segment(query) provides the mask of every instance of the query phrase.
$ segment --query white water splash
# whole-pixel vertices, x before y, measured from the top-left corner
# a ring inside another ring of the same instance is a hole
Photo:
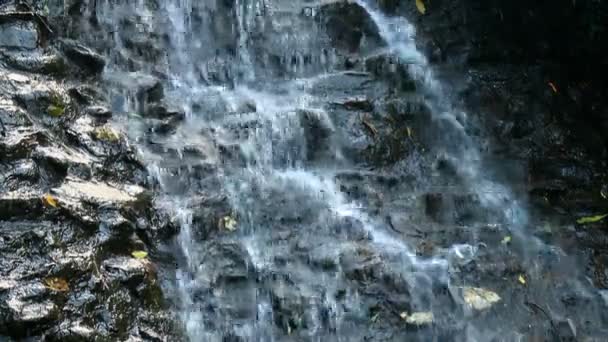
[[[527,222],[527,215],[520,202],[515,199],[510,189],[487,178],[481,168],[481,158],[478,145],[468,135],[466,131],[467,114],[454,106],[441,81],[437,78],[433,69],[428,60],[416,45],[416,31],[414,26],[406,19],[402,17],[388,17],[372,7],[364,0],[356,0],[356,3],[366,10],[378,28],[381,36],[388,45],[390,51],[406,64],[409,75],[422,86],[422,91],[426,96],[425,103],[430,109],[435,120],[441,120],[451,125],[451,131],[458,134],[458,143],[453,145],[446,153],[446,157],[453,160],[453,164],[457,166],[460,175],[487,208],[501,209],[503,216],[509,220],[513,227],[523,227]]]

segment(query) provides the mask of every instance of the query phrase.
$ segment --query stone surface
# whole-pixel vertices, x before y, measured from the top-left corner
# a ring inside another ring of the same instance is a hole
[[[6,23],[0,22],[0,48],[7,49],[11,49],[32,50],[37,48],[38,44],[38,33],[35,24],[32,22],[15,21]]]
[[[125,186],[121,189],[107,184],[96,182],[88,182],[75,179],[69,179],[58,188],[52,190],[61,200],[68,201],[81,201],[92,202],[98,205],[116,204],[121,205],[133,203],[138,200],[138,196],[143,195],[144,189],[140,187],[132,185]]]
[[[69,60],[82,70],[89,73],[98,74],[102,72],[106,63],[104,57],[78,42],[64,39],[60,44],[61,50]]]

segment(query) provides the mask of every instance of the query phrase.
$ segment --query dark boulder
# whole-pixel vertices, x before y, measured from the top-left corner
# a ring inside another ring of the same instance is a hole
[[[347,1],[338,1],[323,5],[319,9],[317,15],[318,20],[325,25],[327,32],[335,46],[347,52],[354,52],[382,46],[383,42],[379,34],[378,28],[364,8],[353,2]]]
[[[76,41],[67,39],[61,39],[59,45],[61,50],[66,57],[78,68],[86,73],[95,75],[99,74],[104,70],[106,63],[105,58],[96,52]]]

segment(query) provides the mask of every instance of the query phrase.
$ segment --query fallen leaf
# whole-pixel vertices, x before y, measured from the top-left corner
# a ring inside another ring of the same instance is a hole
[[[473,308],[477,310],[484,310],[490,308],[494,304],[501,300],[500,296],[494,292],[482,288],[466,287],[463,290],[463,295],[465,303],[469,305]]]
[[[56,291],[61,292],[65,292],[69,291],[69,286],[66,280],[62,278],[54,277],[49,277],[51,278],[46,278],[44,281],[45,286],[50,289]]]
[[[223,216],[221,223],[221,227],[222,227],[229,231],[235,231],[237,227],[237,222],[233,217],[229,216],[225,216],[224,218]]]
[[[138,251],[134,251],[131,253],[134,258],[141,260],[146,258],[148,254],[146,251],[136,250]]]
[[[410,127],[408,126],[406,127],[407,135],[410,139],[412,136],[412,131]]]
[[[49,105],[47,109],[47,113],[52,116],[55,117],[59,117],[63,115],[65,111],[65,107],[54,105]]]
[[[412,325],[418,325],[416,326],[431,324],[434,320],[434,316],[432,312],[417,312],[410,315],[406,318],[406,323]]]
[[[400,317],[404,320],[406,320],[408,316],[409,315],[405,312],[401,312],[403,313],[400,313]]]
[[[50,194],[44,194],[42,200],[45,206],[49,206],[55,208],[59,207],[58,206],[58,202],[57,199]]]
[[[502,239],[501,243],[505,245],[510,243],[512,239],[511,236],[506,236]]]
[[[551,88],[554,93],[558,93],[558,90],[554,83],[550,82],[548,82],[549,87]]]
[[[116,131],[111,127],[106,125],[98,128],[94,130],[95,137],[99,140],[107,142],[116,142],[120,140],[120,136],[118,132]]]
[[[607,217],[608,217],[608,214],[603,214],[605,215],[599,215],[587,217],[583,217],[581,218],[576,221],[578,224],[585,224],[598,222],[602,220]]]
[[[416,6],[419,12],[424,15],[426,12],[426,7],[423,1],[424,0],[416,0]]]
[[[525,285],[526,284],[526,280],[523,275],[519,275],[518,280],[522,285]]]

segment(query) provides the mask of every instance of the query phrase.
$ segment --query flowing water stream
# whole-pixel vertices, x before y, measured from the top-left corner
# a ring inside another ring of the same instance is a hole
[[[477,229],[493,230],[495,235],[523,237],[528,220],[524,201],[506,186],[494,180],[483,164],[480,138],[471,134],[473,128],[466,113],[454,106],[454,100],[416,45],[415,27],[403,17],[385,17],[372,3],[363,0],[337,5],[332,1],[256,0],[222,1],[218,0],[97,1],[96,15],[105,25],[119,28],[127,17],[136,15],[139,28],[113,31],[106,78],[112,89],[115,112],[134,113],[146,107],[135,89],[151,74],[162,80],[165,101],[185,114],[185,119],[169,134],[147,129],[131,117],[122,121],[137,143],[161,193],[157,201],[159,209],[172,213],[180,232],[171,247],[179,264],[166,288],[191,341],[279,341],[286,340],[339,341],[388,340],[442,340],[485,341],[507,333],[515,341],[518,335],[508,326],[521,324],[525,317],[477,318],[456,298],[463,286],[482,286],[470,282],[484,278],[467,272],[480,251],[487,259],[489,255]],[[389,167],[379,167],[358,157],[369,140],[362,136],[377,129],[365,120],[369,108],[347,108],[352,99],[364,98],[378,108],[391,101],[410,99],[406,106],[419,106],[431,114],[419,133],[426,136],[427,148],[414,150]],[[419,198],[430,193],[464,193],[468,218],[440,223],[426,219]],[[473,232],[472,238],[438,237],[432,253],[420,253],[420,230],[427,226],[446,230],[457,224]],[[393,74],[416,83],[416,91],[395,89],[393,84],[372,74],[364,61],[387,57]],[[145,55],[160,50],[153,63],[139,63],[131,54],[139,38],[127,32],[143,32],[157,41],[154,49],[144,46],[138,53]],[[354,17],[362,32],[331,33],[335,12]],[[399,315],[432,312],[435,325],[404,329]],[[526,254],[554,251],[531,238],[518,254],[526,265]],[[438,163],[451,167],[452,175],[433,171]],[[360,38],[354,51],[350,46],[349,33]],[[404,218],[405,231],[396,226],[395,216]],[[343,67],[358,59],[364,66]]]

